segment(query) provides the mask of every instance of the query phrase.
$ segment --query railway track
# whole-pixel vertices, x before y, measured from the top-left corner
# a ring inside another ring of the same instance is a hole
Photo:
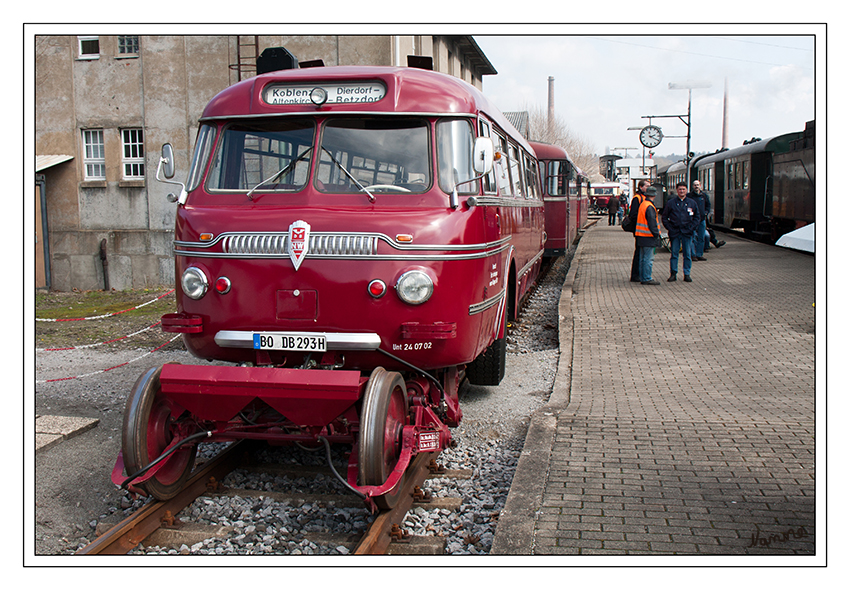
[[[142,545],[174,548],[193,545],[211,537],[226,537],[236,534],[231,527],[194,523],[180,512],[201,496],[219,497],[228,496],[270,499],[278,503],[294,506],[309,503],[320,506],[349,507],[366,511],[363,501],[351,495],[281,492],[238,488],[226,489],[220,483],[236,467],[254,471],[304,477],[330,472],[325,468],[260,464],[250,464],[250,456],[258,444],[246,441],[231,445],[215,457],[198,468],[180,492],[170,501],[149,503],[99,536],[91,543],[77,551],[78,555],[127,554]],[[456,511],[460,508],[461,498],[431,498],[422,488],[424,481],[431,476],[462,478],[471,476],[471,471],[459,470],[447,471],[436,463],[437,453],[420,453],[413,462],[402,483],[405,491],[394,509],[377,513],[363,535],[340,532],[304,532],[303,536],[313,543],[344,547],[346,552],[365,555],[398,554],[442,554],[445,550],[445,539],[437,536],[410,535],[405,529],[404,520],[413,507]]]

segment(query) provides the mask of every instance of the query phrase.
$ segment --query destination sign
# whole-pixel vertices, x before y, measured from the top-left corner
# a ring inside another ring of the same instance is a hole
[[[322,84],[318,85],[310,84],[301,85],[283,84],[272,84],[266,87],[263,92],[263,101],[270,105],[327,104],[358,103],[371,103],[381,100],[386,94],[386,88],[379,82],[364,82],[356,83]]]

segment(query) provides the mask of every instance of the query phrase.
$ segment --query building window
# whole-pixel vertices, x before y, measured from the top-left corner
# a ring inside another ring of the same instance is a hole
[[[85,37],[78,37],[79,57],[81,59],[99,59],[99,38],[96,36],[87,36]]]
[[[118,51],[119,55],[134,55],[139,53],[139,36],[118,36]]]
[[[121,131],[122,136],[123,160],[124,179],[143,179],[145,174],[145,161],[143,129],[125,129]]]
[[[105,155],[103,133],[103,129],[94,129],[90,130],[83,130],[84,158],[85,180],[106,180],[105,167]]]

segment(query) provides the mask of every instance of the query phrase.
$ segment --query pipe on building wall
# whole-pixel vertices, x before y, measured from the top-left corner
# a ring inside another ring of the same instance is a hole
[[[108,268],[107,245],[107,241],[105,238],[100,241],[100,258],[102,262],[104,279],[104,291],[110,291],[110,286]]]
[[[47,290],[51,289],[51,264],[49,244],[48,224],[47,213],[46,184],[45,176],[42,174],[36,174],[36,183],[40,189],[39,193],[40,197],[42,233],[43,244],[37,245],[43,248],[45,271],[45,281]]]

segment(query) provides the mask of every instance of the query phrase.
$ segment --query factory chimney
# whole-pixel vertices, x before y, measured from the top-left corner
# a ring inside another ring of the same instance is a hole
[[[548,81],[548,115],[547,124],[548,128],[547,131],[551,134],[553,128],[554,122],[554,80],[555,80],[553,76],[549,76]]]
[[[728,77],[724,82],[723,114],[721,148],[726,149],[728,148]]]

